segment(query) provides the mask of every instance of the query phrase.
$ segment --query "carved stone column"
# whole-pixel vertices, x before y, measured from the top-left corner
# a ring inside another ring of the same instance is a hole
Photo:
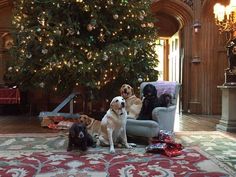
[[[217,124],[216,129],[220,131],[235,132],[236,132],[236,86],[217,86],[218,89],[219,87],[222,91],[222,113],[220,122]]]

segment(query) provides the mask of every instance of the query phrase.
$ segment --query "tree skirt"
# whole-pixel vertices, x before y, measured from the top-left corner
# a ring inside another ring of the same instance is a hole
[[[66,152],[67,141],[67,137],[63,135],[53,134],[19,134],[17,135],[4,135],[0,136],[0,176],[6,177],[10,176],[19,177],[30,177],[34,176],[41,177],[64,177],[68,176],[73,177],[85,177],[90,176],[102,177],[109,176],[114,177],[118,176],[125,177],[123,176],[132,177],[145,176],[149,177],[153,176],[180,177],[184,176],[189,177],[198,177],[205,176],[209,177],[228,176],[234,176],[233,171],[228,170],[223,163],[214,159],[212,161],[212,156],[195,147],[187,147],[182,151],[182,155],[175,157],[170,157],[160,154],[145,153],[145,146],[139,146],[133,149],[116,148],[116,154],[109,154],[109,147],[101,147],[91,148],[86,152],[83,153],[78,151]]]

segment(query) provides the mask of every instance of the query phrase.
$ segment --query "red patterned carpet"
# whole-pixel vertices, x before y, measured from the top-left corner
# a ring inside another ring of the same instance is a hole
[[[78,152],[23,152],[17,153],[7,152],[4,154],[1,153],[0,164],[0,175],[6,177],[10,176],[25,177],[40,176],[45,177],[49,176],[60,177],[68,176],[72,177],[83,176],[85,177],[92,176],[100,177],[105,176],[117,177],[132,176],[136,177],[140,176],[167,176],[169,177],[174,176],[182,177],[186,176],[191,177],[203,176],[212,177],[217,177],[228,176],[227,173],[213,162],[194,149],[185,149],[182,155],[177,157],[169,157],[158,154],[145,153],[143,148],[138,148],[130,150],[119,149],[116,154],[110,154],[106,148],[101,149],[92,149],[87,152],[82,154]]]
[[[167,177],[219,177],[234,176],[225,169],[223,164],[211,160],[209,155],[199,149],[189,147],[182,150],[182,155],[175,157],[169,157],[159,154],[145,153],[145,147],[139,146],[133,149],[117,149],[116,154],[110,154],[108,148],[103,147],[91,148],[86,152],[82,153],[78,151],[70,152],[66,152],[67,137],[53,134],[40,134],[36,135],[28,134],[17,135],[4,135],[0,136],[0,176],[5,177],[30,177],[34,176],[41,177],[104,177],[108,176],[113,177],[125,177],[137,177],[141,176],[154,177],[154,176]]]

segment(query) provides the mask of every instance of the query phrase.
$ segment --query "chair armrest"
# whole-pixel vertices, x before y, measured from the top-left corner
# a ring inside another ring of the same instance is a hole
[[[128,118],[127,120],[126,127],[127,135],[131,135],[143,137],[147,137],[149,138],[154,137],[158,135],[160,128],[159,130],[159,125],[156,121],[150,120],[137,120]]]
[[[157,121],[160,126],[161,131],[162,130],[166,130],[173,131],[174,127],[175,118],[176,106],[177,105],[171,105],[173,106],[165,107],[158,107],[154,108],[154,110],[152,112],[152,119],[156,121]]]

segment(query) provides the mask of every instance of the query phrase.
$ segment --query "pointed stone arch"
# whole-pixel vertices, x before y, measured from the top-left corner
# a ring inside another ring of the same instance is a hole
[[[179,29],[183,28],[186,24],[191,23],[193,20],[193,11],[191,7],[187,4],[182,1],[176,0],[172,0],[168,1],[164,0],[155,0],[157,1],[153,1],[153,3],[151,9],[154,15],[159,12],[167,14],[173,17],[178,21],[179,25]]]
[[[181,72],[180,80],[182,83],[182,88],[181,92],[185,94],[180,94],[180,98],[182,106],[182,108],[186,113],[189,108],[189,102],[191,93],[191,86],[189,82],[189,81],[191,66],[188,64],[191,63],[192,57],[192,27],[194,19],[193,4],[185,3],[184,1],[176,0],[154,0],[151,9],[153,13],[157,18],[158,21],[158,15],[162,14],[166,14],[167,16],[171,16],[174,20],[176,22],[174,22],[177,26],[176,32],[179,31],[180,43],[180,56],[179,60],[181,64],[180,67],[180,74]],[[162,34],[162,32],[161,31],[158,33]],[[167,37],[171,37],[171,35],[169,36],[165,36]],[[168,57],[168,53],[166,57],[167,59]],[[161,30],[161,26],[160,25],[160,29]]]

